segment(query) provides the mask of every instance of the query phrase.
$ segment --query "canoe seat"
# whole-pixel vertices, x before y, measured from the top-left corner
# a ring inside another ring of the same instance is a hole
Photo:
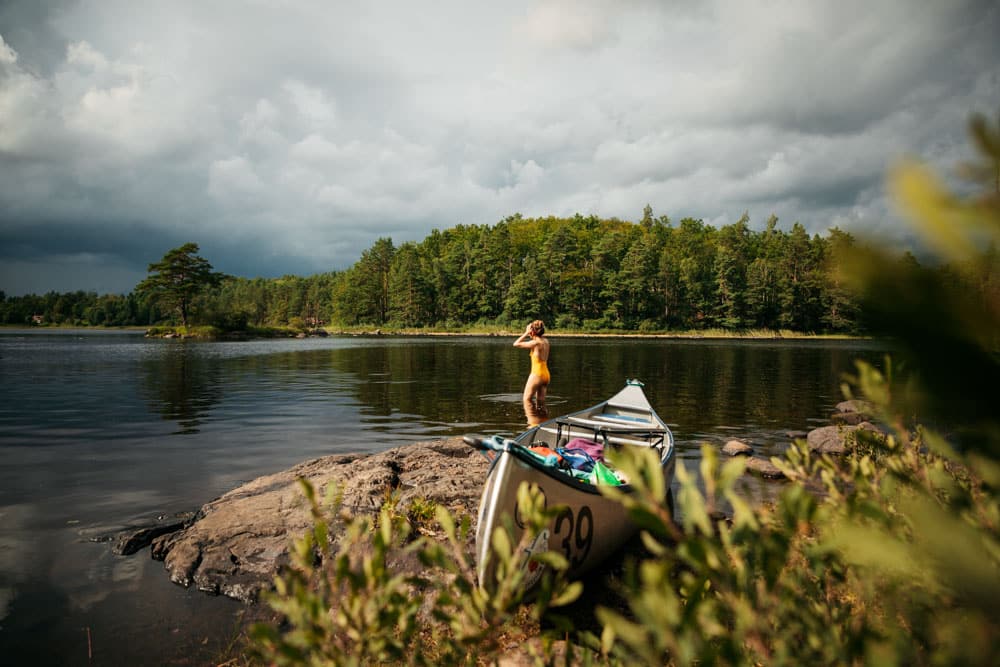
[[[639,413],[648,412],[640,408],[633,405],[629,405],[609,402],[610,403],[606,403],[606,407],[615,410],[619,410],[625,412],[641,412]]]
[[[601,428],[606,427],[607,424],[587,418],[574,416],[566,418],[566,422],[573,424],[578,424]]]
[[[634,438],[612,435],[613,431],[606,430],[601,432],[600,440],[604,440],[606,433],[608,442],[612,444],[627,445],[646,447],[657,446],[659,443],[652,443],[643,439]],[[562,436],[568,439],[573,437],[574,424],[568,422],[562,430],[552,427],[540,427],[539,430],[556,436]],[[593,425],[580,424],[580,430],[590,436],[594,435],[594,429]],[[604,423],[599,422],[595,423],[602,428],[608,425]]]
[[[625,415],[595,414],[590,417],[596,420],[605,421],[611,423],[616,423],[631,426],[646,426],[655,428],[659,425],[652,423],[648,418]]]
[[[597,428],[605,430],[614,431],[614,426],[618,426],[629,429],[634,430],[638,428],[648,428],[652,430],[663,430],[659,425],[647,421],[643,422],[626,419],[617,419],[609,415],[592,415],[593,419],[578,417],[568,417],[566,421],[572,424],[578,424],[593,428]]]

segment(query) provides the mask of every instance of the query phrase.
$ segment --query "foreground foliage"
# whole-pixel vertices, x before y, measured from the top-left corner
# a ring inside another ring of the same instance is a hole
[[[995,491],[1000,485],[996,463],[953,451],[940,436],[925,429],[909,429],[883,412],[892,433],[883,440],[861,441],[853,455],[843,460],[813,455],[801,441],[778,463],[792,480],[773,505],[753,509],[733,490],[745,464],[739,457],[721,466],[712,447],[703,448],[700,479],[678,466],[680,523],[674,523],[654,461],[638,456],[618,463],[634,482],[637,493],[626,497],[609,486],[606,493],[624,502],[642,529],[649,556],[629,568],[623,584],[628,610],[596,609],[602,636],[570,633],[580,658],[602,664],[820,664],[995,664],[1000,598],[1000,505]],[[256,644],[268,662],[279,664],[489,664],[528,635],[540,634],[551,642],[571,630],[552,619],[548,608],[573,600],[580,588],[550,577],[537,604],[525,608],[520,586],[525,566],[502,531],[493,540],[503,564],[494,595],[477,587],[463,546],[468,526],[457,528],[448,513],[439,509],[436,517],[447,538],[443,543],[422,538],[404,546],[409,530],[407,521],[384,510],[377,522],[361,516],[350,521],[336,554],[326,548],[328,528],[311,489],[307,489],[316,517],[316,530],[297,544],[294,570],[280,581],[271,605],[286,617],[289,630],[259,627]],[[886,398],[890,382],[870,366],[860,365],[856,384],[866,396]],[[410,577],[393,571],[387,560],[393,545],[416,555],[425,569]],[[522,507],[536,532],[554,515],[524,488]],[[566,566],[557,553],[539,557],[556,573]],[[553,654],[541,651],[538,664],[557,664]],[[731,511],[731,519],[718,519],[721,506]]]
[[[967,201],[949,194],[919,166],[901,166],[891,178],[898,196],[955,271],[946,279],[908,263],[894,264],[875,248],[843,263],[844,276],[883,332],[899,341],[901,361],[887,360],[885,374],[862,362],[844,385],[845,395],[870,401],[884,436],[861,436],[847,457],[815,456],[801,441],[775,462],[791,480],[772,505],[752,508],[733,490],[745,464],[740,458],[721,465],[713,449],[703,448],[699,479],[680,464],[677,470],[679,523],[673,520],[650,451],[619,460],[637,492],[627,497],[611,487],[601,491],[625,504],[639,526],[649,555],[630,566],[621,588],[627,609],[597,608],[600,636],[582,632],[569,635],[585,651],[558,659],[609,664],[765,664],[994,665],[1000,658],[1000,414],[1000,285],[996,248],[1000,235],[1000,130],[977,118],[972,129],[985,158],[970,173],[996,175],[996,191]],[[505,564],[494,596],[476,587],[452,518],[439,510],[437,517],[448,537],[444,545],[419,539],[410,546],[428,569],[420,577],[400,578],[385,567],[385,546],[394,540],[393,519],[384,511],[373,537],[365,519],[354,519],[340,553],[320,566],[336,575],[315,587],[314,547],[325,555],[326,525],[318,513],[315,535],[298,544],[295,570],[280,585],[272,604],[288,618],[288,630],[261,629],[258,642],[268,660],[284,664],[456,664],[496,662],[521,602],[518,551],[500,530],[493,541]],[[532,618],[547,621],[549,607],[573,599],[580,589],[561,581],[559,555],[542,555],[551,572]],[[537,532],[549,518],[529,489],[522,489],[522,507]],[[432,612],[421,616],[405,587],[436,587]],[[527,630],[551,639],[569,631],[563,624],[547,624]],[[370,542],[372,555],[351,566],[358,545]],[[557,663],[548,649],[537,656],[539,664]]]
[[[603,610],[597,612],[604,628],[600,646],[611,660],[623,664],[689,664],[695,662],[749,665],[930,664],[995,664],[1000,594],[1000,548],[995,468],[972,464],[949,449],[939,437],[927,431],[894,430],[884,443],[868,442],[866,450],[843,460],[812,456],[802,442],[776,463],[794,480],[771,507],[752,509],[732,490],[744,464],[739,458],[720,466],[712,449],[704,448],[701,467],[704,496],[690,474],[679,468],[681,526],[676,528],[662,517],[663,507],[647,490],[631,501],[636,513],[646,518],[645,544],[654,557],[637,564],[626,583],[630,615]],[[876,370],[863,365],[860,380],[876,390],[887,386]],[[732,506],[731,521],[711,520],[719,501]],[[807,490],[805,482],[818,483],[818,489]]]
[[[286,620],[287,630],[261,624],[254,628],[255,653],[271,665],[347,665],[382,664],[441,665],[473,664],[525,639],[525,627],[534,628],[548,609],[572,602],[580,592],[580,583],[567,584],[559,574],[568,567],[561,555],[549,553],[534,558],[552,567],[544,577],[530,607],[524,606],[525,547],[558,514],[558,508],[544,508],[544,497],[536,490],[521,488],[518,501],[527,527],[521,544],[512,544],[499,533],[495,542],[500,574],[496,588],[489,593],[478,587],[468,549],[469,520],[456,524],[450,512],[436,507],[436,517],[443,541],[422,536],[412,540],[412,519],[393,512],[394,503],[388,503],[377,517],[340,515],[345,524],[336,550],[330,544],[329,510],[337,505],[335,498],[321,505],[312,486],[301,482],[313,514],[314,530],[295,543],[292,568],[278,580],[275,593],[266,599]],[[408,556],[420,566],[410,573],[390,565],[406,561]]]
[[[952,267],[946,275],[897,261],[876,246],[853,252],[843,263],[843,275],[879,333],[893,337],[900,351],[900,364],[887,361],[884,375],[863,362],[844,386],[845,395],[869,400],[887,437],[863,436],[846,458],[817,457],[801,442],[775,461],[792,481],[773,506],[751,509],[732,489],[743,463],[737,460],[720,467],[711,449],[702,451],[703,495],[685,470],[679,469],[681,528],[666,522],[656,489],[645,489],[629,502],[648,528],[644,540],[654,557],[636,565],[627,585],[631,615],[597,611],[604,625],[601,646],[611,659],[648,664],[674,663],[783,664],[992,665],[1000,659],[1000,501],[1000,277],[996,246],[1000,239],[1000,128],[976,117],[971,128],[983,158],[970,173],[990,176],[987,193],[966,200],[950,194],[921,166],[905,163],[892,172],[890,186],[929,244]],[[710,520],[719,501],[730,504],[732,522]],[[939,428],[917,424],[916,415]]]

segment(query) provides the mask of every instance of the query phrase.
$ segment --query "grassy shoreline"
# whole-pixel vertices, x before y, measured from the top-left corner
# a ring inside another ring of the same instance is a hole
[[[592,332],[584,331],[547,332],[546,336],[552,338],[636,338],[669,339],[795,339],[863,340],[868,337],[842,334],[820,334],[784,331],[744,331],[705,330],[698,331],[658,332],[654,333],[637,331],[617,331],[613,332],[603,331]],[[433,336],[462,336],[515,337],[519,335],[519,331],[500,330],[492,331],[461,331],[457,332],[413,330],[400,330],[398,331],[382,331],[376,335],[369,331],[366,335]],[[353,332],[343,331],[334,332],[330,330],[329,335],[358,335]]]
[[[432,328],[329,327],[307,330],[279,327],[268,327],[226,332],[212,327],[195,327],[153,326],[83,326],[55,325],[29,326],[5,324],[0,326],[0,330],[44,331],[124,331],[145,332],[152,337],[175,336],[181,338],[242,340],[268,338],[312,336],[445,337],[477,336],[486,337],[515,337],[521,332],[502,328],[473,327],[453,330]],[[578,330],[550,331],[546,334],[552,338],[680,339],[805,340],[870,340],[869,336],[841,334],[822,334],[784,330],[753,329],[736,331],[721,329],[662,331],[651,332],[632,330],[608,331],[590,331]]]

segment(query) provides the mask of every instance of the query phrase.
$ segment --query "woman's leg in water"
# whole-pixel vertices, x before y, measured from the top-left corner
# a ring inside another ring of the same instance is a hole
[[[536,407],[542,414],[547,414],[545,404],[547,388],[547,382],[539,382],[535,391],[535,399]]]
[[[522,396],[524,410],[529,424],[536,425],[545,419],[548,415],[545,403],[547,385],[538,375],[530,374]]]
[[[544,400],[545,385],[541,382],[541,378],[534,374],[530,374],[526,383],[522,398],[523,406],[527,420],[529,425],[536,425],[543,420],[545,415]]]

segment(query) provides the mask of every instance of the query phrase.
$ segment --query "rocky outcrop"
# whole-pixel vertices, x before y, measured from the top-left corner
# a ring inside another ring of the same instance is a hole
[[[444,506],[457,514],[475,515],[488,462],[459,438],[406,445],[372,455],[335,455],[308,461],[282,472],[255,479],[204,505],[190,524],[152,541],[152,557],[163,560],[172,582],[245,601],[255,600],[261,590],[269,587],[282,566],[288,562],[290,541],[305,534],[312,526],[311,515],[298,479],[307,479],[322,498],[332,482],[342,494],[342,508],[356,512],[376,512],[394,492],[398,492],[396,510],[404,514],[416,498]]]
[[[112,550],[117,555],[130,555],[148,546],[159,536],[175,532],[190,524],[190,520],[165,522],[159,520],[155,525],[143,526],[125,531],[120,534]]]

